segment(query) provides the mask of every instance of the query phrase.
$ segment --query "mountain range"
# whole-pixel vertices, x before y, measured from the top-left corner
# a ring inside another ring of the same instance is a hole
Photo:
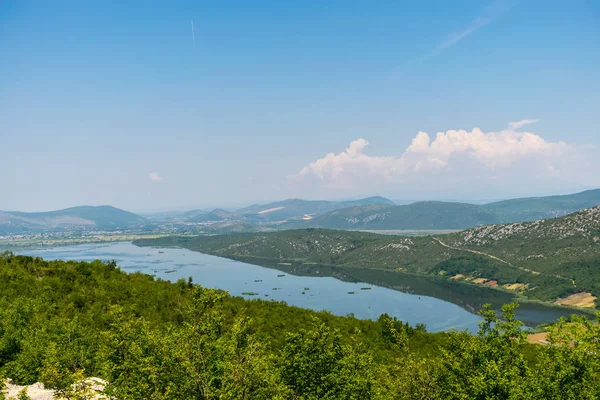
[[[185,222],[205,222],[231,220],[240,220],[257,223],[274,222],[289,220],[300,220],[304,218],[310,218],[311,216],[345,208],[375,205],[395,205],[392,201],[382,197],[377,196],[351,201],[333,201],[292,199],[260,205],[256,204],[251,206],[234,211],[228,211],[217,209],[210,212],[199,210],[190,211],[182,217]]]
[[[600,189],[570,195],[558,196],[525,198],[508,200],[481,205],[447,202],[419,202],[407,205],[371,205],[347,208],[320,214],[308,220],[289,222],[284,226],[289,229],[300,228],[352,229],[357,230],[404,230],[453,229],[460,230],[472,227],[486,225],[539,220],[564,216],[579,210],[600,205]]]
[[[465,203],[430,201],[401,205],[397,205],[390,200],[379,196],[350,201],[333,201],[292,199],[260,205],[254,205],[236,210],[215,209],[211,211],[195,210],[187,212],[165,213],[144,217],[110,206],[84,206],[55,211],[30,213],[0,211],[0,234],[12,234],[70,230],[105,230],[153,228],[158,229],[164,224],[186,226],[194,231],[214,234],[312,228],[356,230],[461,230],[479,226],[539,220],[563,216],[579,210],[600,205],[600,189],[570,195],[514,199],[480,205]]]

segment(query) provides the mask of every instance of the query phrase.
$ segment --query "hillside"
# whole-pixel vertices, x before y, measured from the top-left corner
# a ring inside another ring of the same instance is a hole
[[[574,316],[572,322],[551,325],[547,339],[554,345],[542,347],[527,344],[525,333],[514,316],[515,305],[505,305],[502,320],[488,309],[483,309],[481,329],[477,337],[464,332],[428,333],[423,325],[415,327],[384,314],[375,321],[344,317],[287,306],[282,302],[242,299],[217,290],[204,288],[183,279],[170,283],[140,273],[126,274],[113,262],[45,261],[41,259],[0,253],[0,378],[0,398],[4,398],[5,377],[11,377],[13,385],[33,385],[39,395],[41,388],[54,391],[55,398],[90,399],[84,378],[97,377],[103,381],[104,397],[118,399],[362,399],[390,399],[553,398],[597,398],[600,363],[597,354],[598,325],[585,318]],[[564,380],[564,371],[578,371]],[[19,393],[19,399],[31,398]]]
[[[600,189],[596,189],[568,195],[514,199],[487,204],[484,207],[492,212],[498,217],[499,221],[505,223],[531,221],[558,217],[566,215],[582,209],[594,207],[600,205]]]
[[[490,224],[498,222],[494,214],[481,206],[462,203],[434,202],[419,202],[414,204],[396,206],[392,205],[371,205],[352,207],[334,211],[319,215],[307,221],[300,221],[290,224],[291,227],[298,228],[355,229],[365,230],[410,229],[424,230],[429,229],[464,229],[476,226]]]
[[[348,268],[371,268],[474,280],[493,280],[499,285],[528,297],[550,302],[578,292],[589,292],[596,297],[600,296],[600,206],[556,219],[524,223],[485,226],[453,234],[425,237],[396,237],[363,232],[341,231],[315,229],[191,238],[175,237],[137,241],[137,245],[180,246],[192,250],[262,264],[281,262],[333,265]]]
[[[80,206],[56,211],[27,213],[23,212],[0,212],[0,233],[4,234],[17,233],[31,233],[48,231],[71,230],[109,230],[139,228],[149,224],[148,220],[135,214],[110,206]]]
[[[558,275],[575,280],[576,284],[584,285],[586,280],[600,278],[600,210],[600,206],[579,211],[561,218],[474,228],[444,237],[444,241],[451,246],[492,254],[510,263],[529,270]],[[580,264],[582,268],[576,268],[574,264]]]

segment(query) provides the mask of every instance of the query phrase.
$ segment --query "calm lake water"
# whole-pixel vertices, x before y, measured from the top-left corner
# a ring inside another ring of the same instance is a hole
[[[311,276],[295,276],[272,269],[230,260],[182,249],[138,247],[130,243],[121,242],[108,244],[90,244],[25,251],[21,253],[51,260],[55,259],[88,261],[95,260],[116,260],[121,269],[127,272],[141,271],[165,280],[174,281],[192,276],[194,282],[206,287],[227,290],[232,295],[255,299],[284,301],[290,305],[317,310],[326,310],[337,315],[346,315],[352,313],[355,317],[363,319],[375,319],[384,312],[411,324],[424,323],[429,331],[435,332],[452,328],[463,329],[475,332],[481,318],[450,302],[423,295],[410,294],[365,283],[346,282],[331,277]],[[242,295],[245,292],[255,292],[257,296]],[[367,287],[371,290],[360,290]]]

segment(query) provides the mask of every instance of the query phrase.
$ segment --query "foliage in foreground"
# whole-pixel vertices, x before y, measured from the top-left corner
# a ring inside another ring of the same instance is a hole
[[[591,399],[600,397],[600,327],[586,318],[574,316],[570,321],[562,320],[550,328],[549,340],[553,345],[544,347],[526,344],[520,322],[514,319],[515,304],[505,305],[501,319],[487,307],[482,310],[484,320],[477,336],[462,332],[431,334],[384,315],[376,321],[367,321],[298,309],[274,302],[247,301],[183,281],[169,283],[141,274],[124,274],[114,263],[50,262],[28,257],[3,254],[0,259],[0,376],[9,377],[19,384],[30,384],[39,380],[67,398],[77,398],[75,383],[85,376],[97,376],[108,381],[107,393],[119,399],[471,399]]]

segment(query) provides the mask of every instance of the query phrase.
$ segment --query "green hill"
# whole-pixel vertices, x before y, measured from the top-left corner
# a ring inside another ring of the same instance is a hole
[[[505,223],[512,222],[520,222],[559,217],[569,214],[582,209],[594,207],[600,205],[600,189],[596,189],[570,195],[541,197],[516,199],[508,200],[487,204],[484,207],[494,213],[500,221]]]
[[[0,212],[0,233],[24,233],[81,229],[92,230],[110,230],[140,228],[149,225],[149,221],[144,217],[110,206],[80,206],[56,211],[27,213],[23,212]]]
[[[428,333],[423,325],[415,327],[384,314],[374,321],[345,317],[288,306],[282,302],[242,299],[218,290],[203,288],[184,278],[172,283],[139,273],[128,274],[120,270],[114,262],[45,261],[41,259],[2,253],[0,258],[0,398],[4,398],[5,378],[18,385],[31,385],[38,382],[55,391],[54,398],[92,399],[83,378],[98,377],[107,383],[102,397],[118,399],[320,399],[403,400],[436,399],[593,399],[599,396],[600,361],[598,354],[599,325],[585,318],[573,316],[571,323],[561,322],[548,328],[551,346],[527,345],[525,332],[514,316],[515,305],[505,305],[502,318],[484,308],[480,332],[475,336],[465,332]],[[30,398],[25,394],[18,394],[19,399]]]
[[[262,264],[289,262],[294,263],[331,265],[347,268],[368,268],[407,272],[416,274],[452,277],[460,274],[469,279],[495,280],[499,286],[506,286],[527,297],[548,301],[553,301],[574,293],[588,292],[600,298],[600,206],[555,219],[525,223],[484,226],[453,234],[425,237],[398,237],[362,232],[309,229],[276,232],[189,238],[174,237],[137,241],[137,245],[180,246],[192,250]]]

